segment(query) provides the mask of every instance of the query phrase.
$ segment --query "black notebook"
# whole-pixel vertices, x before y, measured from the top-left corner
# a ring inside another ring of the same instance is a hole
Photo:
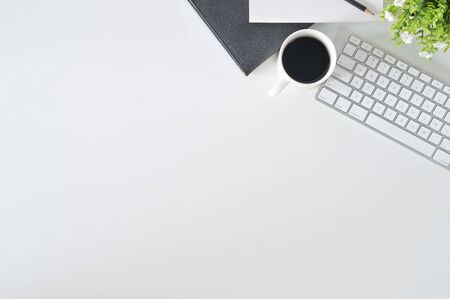
[[[261,24],[249,23],[249,0],[188,0],[203,19],[244,73],[247,75],[277,51],[280,47],[285,38],[293,32],[310,26],[313,24]]]

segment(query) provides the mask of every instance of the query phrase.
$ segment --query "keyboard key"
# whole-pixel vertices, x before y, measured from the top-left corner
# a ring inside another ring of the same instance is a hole
[[[352,81],[351,84],[351,85],[357,89],[360,89],[364,82],[362,79],[356,76],[354,76]]]
[[[370,55],[366,62],[366,64],[370,67],[375,69],[379,62],[379,60],[374,56]]]
[[[447,96],[441,92],[437,92],[433,100],[438,103],[442,105],[446,104]]]
[[[355,55],[355,59],[359,61],[364,63],[367,58],[368,54],[364,51],[360,50],[358,50]]]
[[[377,70],[381,73],[385,75],[387,74],[390,68],[390,65],[386,64],[388,63],[382,62],[381,62],[378,67]]]
[[[363,97],[363,94],[355,90],[350,97],[351,100],[357,103],[360,103]]]
[[[371,95],[373,92],[375,88],[376,87],[371,84],[366,82],[363,87],[362,90],[365,93],[369,95]]]
[[[442,164],[443,165],[448,167],[450,164],[450,156],[449,154],[444,152],[445,151],[438,150],[434,156],[433,159],[438,162]]]
[[[445,135],[446,137],[450,137],[450,126],[448,125],[444,125],[444,126],[441,131],[441,133]]]
[[[450,152],[450,140],[448,139],[444,139],[441,144],[441,148],[447,151],[448,152]]]
[[[444,92],[448,94],[449,96],[450,94],[450,87],[449,86],[445,86],[444,88]]]
[[[386,61],[390,63],[391,64],[395,64],[396,60],[395,58],[389,55],[386,55],[384,59]]]
[[[409,121],[408,125],[407,126],[407,130],[408,130],[413,133],[415,134],[418,130],[420,126],[419,125],[417,122],[413,121]]]
[[[361,121],[364,121],[368,113],[369,112],[365,109],[355,104],[351,107],[349,114],[353,117]]]
[[[369,97],[365,96],[362,102],[361,103],[362,106],[370,110],[372,107],[374,103],[374,100]]]
[[[425,100],[422,106],[423,109],[428,112],[432,112],[435,106],[436,105],[432,102],[428,100]]]
[[[430,115],[424,112],[422,112],[419,117],[418,121],[425,125],[428,125],[430,122],[432,118]]]
[[[352,71],[356,63],[354,60],[344,55],[341,55],[338,60],[337,63],[338,65],[342,66],[347,69]]]
[[[421,153],[426,156],[431,157],[435,150],[435,147],[428,143],[422,140],[408,132],[400,128],[381,118],[374,114],[370,114],[366,122],[370,126],[383,133],[395,139],[409,147]]]
[[[371,70],[369,70],[366,75],[365,77],[368,81],[373,82],[375,82],[377,80],[378,76],[379,75],[375,72]]]
[[[373,54],[380,58],[384,58],[383,57],[385,53],[381,50],[376,48],[373,50]]]
[[[358,63],[354,71],[356,74],[362,77],[364,77],[365,74],[367,70],[367,67],[363,66],[363,65]]]
[[[401,71],[394,67],[390,70],[388,77],[390,77],[392,79],[397,81],[400,77],[402,73],[401,72]]]
[[[440,121],[436,119],[433,119],[430,124],[430,128],[432,128],[434,130],[439,132],[443,125],[443,122]]]
[[[433,113],[433,115],[441,119],[445,116],[446,110],[439,106],[437,106]],[[450,122],[450,117],[449,120]]]
[[[431,81],[433,79],[429,76],[423,73],[422,73],[419,78],[423,81],[427,83],[428,85]]]
[[[410,76],[406,74],[403,74],[400,80],[400,84],[401,83],[406,86],[409,87],[411,84],[413,80],[414,79]]]
[[[432,131],[427,128],[423,126],[419,129],[418,134],[419,136],[425,139],[428,139],[429,135],[430,137],[431,132]]]
[[[391,107],[395,107],[396,104],[398,100],[396,97],[389,94],[388,95],[385,100],[385,104],[386,104]]]
[[[401,69],[405,71],[406,71],[408,67],[405,63],[401,61],[397,61],[397,62],[396,66]]]
[[[337,94],[333,92],[326,88],[322,88],[321,92],[319,93],[318,98],[319,99],[331,105],[333,105],[337,97]]]
[[[396,110],[397,110],[402,113],[406,113],[406,112],[409,107],[409,105],[405,102],[400,100],[397,104],[396,106]]]
[[[412,94],[413,94],[412,91],[409,90],[405,88],[403,88],[400,93],[399,95],[400,97],[401,98],[407,101],[411,98]]]
[[[364,42],[361,44],[361,48],[362,48],[367,51],[370,52],[371,52],[373,48],[374,47],[366,42]]]
[[[447,114],[445,118],[445,121],[450,124],[450,112],[448,113]]]
[[[358,46],[361,44],[361,40],[358,38],[352,35],[351,37],[350,35],[349,41],[354,44]]]
[[[411,88],[415,91],[419,93],[424,89],[422,88],[426,85],[420,81],[416,80],[414,80],[413,85],[412,83]]]
[[[345,49],[344,47],[343,53],[347,54],[348,56],[352,57],[356,51],[356,47],[350,44],[346,44]]]
[[[379,115],[383,115],[384,112],[386,108],[386,106],[382,104],[377,102],[376,104],[375,102],[375,105],[373,109],[373,111]]]
[[[333,74],[336,77],[347,83],[349,83],[352,77],[352,74],[342,68],[338,66],[337,65]]]
[[[442,136],[437,134],[438,133],[433,132],[430,137],[429,139],[433,144],[438,145],[440,144],[443,138]]]
[[[445,85],[441,82],[437,80],[433,80],[431,84],[433,86],[437,88],[438,89],[442,89],[444,86]]]
[[[387,93],[383,90],[379,88],[377,88],[374,93],[373,96],[376,100],[381,101],[383,101]]]
[[[344,97],[339,97],[335,105],[336,107],[344,112],[347,112],[349,109],[351,105],[351,102],[346,99],[342,98]]]
[[[326,86],[333,91],[334,91],[346,97],[348,97],[350,94],[352,90],[350,87],[331,77],[326,81],[325,86]]]
[[[387,77],[381,76],[380,76],[377,82],[377,85],[383,88],[386,88],[387,87],[389,83],[389,79],[385,78]]]
[[[384,117],[391,121],[393,121],[395,118],[397,114],[398,113],[393,110],[389,108],[388,108],[384,114]]]
[[[390,87],[389,85],[388,91],[396,95],[400,91],[401,87],[400,85],[394,82],[391,82]]]
[[[428,86],[426,86],[422,93],[422,94],[430,99],[432,99],[436,92],[437,91],[433,88]]]
[[[418,107],[420,107],[422,104],[424,100],[424,98],[416,94],[414,94],[413,97],[412,97],[410,102],[414,105]]]
[[[408,118],[402,115],[398,115],[398,116],[395,121],[395,123],[402,127],[404,127],[406,124],[408,120]]]
[[[413,119],[417,119],[418,115],[420,114],[420,110],[414,107],[410,107],[407,113],[408,116]]]
[[[418,77],[420,73],[418,70],[412,67],[411,66],[408,70],[408,73],[414,76],[414,77]]]

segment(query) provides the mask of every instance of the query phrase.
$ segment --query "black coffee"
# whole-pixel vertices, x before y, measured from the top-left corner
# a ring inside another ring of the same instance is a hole
[[[282,58],[283,65],[288,75],[293,79],[301,83],[313,83],[318,81],[326,75],[330,67],[330,56],[328,50],[322,42],[312,37],[300,37],[289,44],[285,49]]]

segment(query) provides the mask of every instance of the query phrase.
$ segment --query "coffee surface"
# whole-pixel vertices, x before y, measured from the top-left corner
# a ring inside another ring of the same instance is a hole
[[[288,44],[284,51],[282,58],[283,65],[288,75],[296,81],[307,84],[316,82],[323,78],[327,73],[330,67],[330,56],[328,50],[322,42],[312,37],[301,37]]]

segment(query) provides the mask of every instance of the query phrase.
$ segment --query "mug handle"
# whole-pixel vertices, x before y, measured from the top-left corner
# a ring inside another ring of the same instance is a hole
[[[284,79],[280,79],[278,83],[270,90],[269,89],[268,95],[272,98],[276,98],[288,84],[289,83],[288,81]]]

